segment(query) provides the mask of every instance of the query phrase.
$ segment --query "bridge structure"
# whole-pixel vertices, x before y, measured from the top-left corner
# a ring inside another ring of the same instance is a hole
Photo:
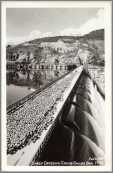
[[[98,85],[91,76],[84,68],[83,66],[80,66],[53,83],[49,86],[44,88],[41,92],[36,92],[36,91],[27,97],[20,103],[9,108],[7,112],[7,161],[8,165],[27,165],[38,166],[41,162],[43,166],[46,160],[49,164],[49,162],[57,162],[63,165],[65,161],[68,165],[73,162],[76,165],[82,163],[92,165],[104,165],[105,147],[105,141],[104,143],[105,135],[104,131],[105,129],[105,119],[104,115],[105,113],[104,108],[105,100],[105,96],[103,92]]]

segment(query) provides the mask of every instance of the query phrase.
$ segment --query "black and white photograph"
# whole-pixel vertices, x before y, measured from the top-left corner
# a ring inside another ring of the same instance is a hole
[[[111,1],[95,1],[91,2],[87,1],[53,1],[55,2],[47,1],[22,1],[7,1],[2,3],[2,34],[1,77],[2,90],[1,94],[2,106],[2,166],[4,170],[29,171],[56,171],[84,171],[88,170],[95,171],[102,171],[111,170],[112,166],[111,151],[111,73],[112,66],[111,61]]]

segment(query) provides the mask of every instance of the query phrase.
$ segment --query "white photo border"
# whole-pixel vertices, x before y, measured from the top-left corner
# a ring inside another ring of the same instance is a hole
[[[110,1],[2,1],[2,5],[1,18],[2,16],[1,25],[1,77],[1,126],[2,130],[1,139],[1,151],[2,151],[1,155],[2,159],[1,158],[2,164],[1,162],[2,170],[5,171],[33,171],[38,171],[36,172],[43,171],[66,171],[64,172],[71,171],[102,171],[111,171],[112,169],[112,102],[111,98],[112,94],[112,51],[111,39],[112,35],[111,33],[112,23],[111,14],[112,2]],[[105,166],[34,166],[7,166],[6,144],[6,9],[9,8],[89,8],[104,8],[105,10],[105,91],[106,113],[106,136],[105,141],[106,143]]]

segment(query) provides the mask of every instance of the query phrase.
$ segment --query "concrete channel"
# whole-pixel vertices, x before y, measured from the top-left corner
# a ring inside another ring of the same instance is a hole
[[[35,159],[32,164],[35,166],[39,163],[38,162],[44,163],[44,161],[47,161],[51,166],[51,162],[55,163],[56,162],[63,166],[65,161],[65,165],[69,166],[71,162],[72,163],[78,164],[80,166],[82,162],[85,165],[89,164],[90,165],[103,165],[104,163],[105,144],[104,142],[105,138],[104,133],[105,128],[104,105],[104,98],[106,97],[103,97],[104,94],[98,91],[96,84],[93,80],[89,74],[83,72],[83,73],[80,78],[78,84],[77,82],[78,87],[75,87],[73,91],[73,96],[70,100],[69,107],[69,109],[67,104],[66,107],[60,116],[56,126],[50,139],[42,153],[40,158],[36,155]]]
[[[52,117],[51,122],[45,124],[46,128],[42,128],[42,132],[41,132],[39,137],[35,141],[29,140],[29,145],[22,147],[14,153],[9,153],[7,159],[9,165],[27,165],[38,166],[41,162],[43,166],[46,160],[48,163],[48,167],[50,162],[56,163],[60,163],[60,165],[64,165],[64,161],[67,166],[73,163],[80,166],[82,162],[83,164],[96,165],[103,165],[104,163],[105,146],[104,141],[105,138],[104,133],[105,127],[104,110],[104,106],[105,98],[103,93],[99,92],[99,88],[95,82],[91,77],[90,74],[83,70],[83,67],[79,67],[67,75],[62,79],[56,82],[57,86],[61,85],[64,89],[56,100],[52,101],[56,103],[49,109],[49,113],[45,116],[48,117],[49,114]],[[32,105],[34,100],[36,103],[36,98],[28,103],[27,104]],[[26,103],[20,110],[20,113],[22,113],[22,109],[26,108]],[[15,114],[19,111],[17,110],[11,114],[12,116],[17,115]],[[43,91],[39,94],[43,96]],[[66,81],[66,85],[62,85],[65,83]],[[38,104],[37,107],[38,110]]]

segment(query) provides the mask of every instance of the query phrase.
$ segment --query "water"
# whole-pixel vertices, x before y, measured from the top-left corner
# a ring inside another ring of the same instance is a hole
[[[11,70],[7,71],[7,106],[10,105],[15,102],[22,98],[31,93],[37,89],[39,89],[43,87],[49,83],[50,83],[56,79],[60,77],[69,71],[65,70],[53,70],[47,69],[49,70],[39,70],[21,71]],[[92,76],[97,82],[104,91],[105,85],[104,80],[105,82],[104,75],[104,67],[98,66],[93,66],[89,65],[89,70]]]
[[[21,71],[11,70],[7,71],[7,106],[12,104],[19,100],[20,99],[31,93],[36,90],[41,88],[55,80],[68,72],[67,70],[52,70],[48,69],[50,70],[39,70]]]
[[[88,67],[92,77],[93,77],[102,89],[104,92],[105,90],[105,68],[102,66],[96,66],[88,65]]]

